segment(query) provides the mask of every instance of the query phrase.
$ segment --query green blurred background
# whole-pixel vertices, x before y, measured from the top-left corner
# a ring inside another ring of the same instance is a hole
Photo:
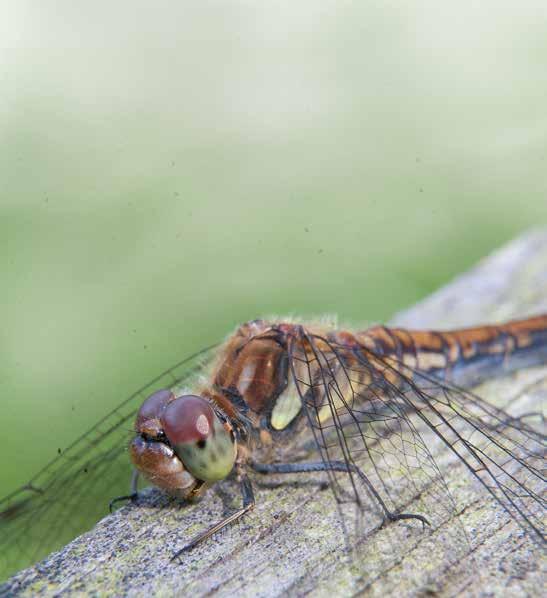
[[[24,482],[35,470],[129,392],[184,355],[223,337],[238,323],[261,315],[337,313],[342,321],[357,324],[383,320],[432,291],[523,230],[547,221],[547,12],[545,2],[287,2],[15,2],[0,7],[0,269],[1,495]]]

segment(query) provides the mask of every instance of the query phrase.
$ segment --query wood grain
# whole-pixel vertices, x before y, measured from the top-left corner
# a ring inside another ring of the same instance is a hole
[[[345,596],[357,594],[406,596],[426,593],[455,594],[539,595],[546,579],[541,549],[472,483],[460,465],[441,455],[439,459],[448,469],[447,479],[458,505],[457,516],[437,530],[424,532],[418,525],[397,523],[369,530],[349,554],[331,493],[311,478],[270,476],[256,485],[257,507],[243,522],[217,535],[213,540],[184,556],[182,564],[170,562],[171,553],[191,536],[238,504],[238,492],[232,482],[224,482],[199,504],[181,508],[167,504],[164,497],[152,490],[140,506],[127,506],[99,522],[97,526],[39,564],[14,576],[0,588],[0,594],[45,595],[82,594],[119,595],[266,596],[291,595]],[[412,328],[448,328],[493,322],[547,312],[547,229],[523,235],[423,301],[394,317],[390,324]],[[490,401],[528,411],[541,408],[547,396],[547,368],[534,368],[482,385],[477,392]],[[469,545],[456,547],[452,543],[462,525],[469,537]]]

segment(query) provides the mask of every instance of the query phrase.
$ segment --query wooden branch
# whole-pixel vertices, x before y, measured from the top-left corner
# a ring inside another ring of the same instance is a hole
[[[318,485],[314,478],[269,476],[256,486],[257,507],[238,525],[233,526],[183,557],[181,564],[170,562],[171,554],[195,534],[239,504],[238,490],[232,482],[225,482],[194,506],[169,506],[158,492],[149,490],[140,506],[128,506],[103,519],[91,530],[39,564],[19,573],[0,588],[0,595],[22,592],[29,595],[73,593],[92,594],[129,594],[274,596],[282,594],[299,595],[314,591],[324,595],[347,595],[359,592],[403,596],[430,591],[451,595],[460,592],[482,591],[500,595],[540,595],[542,585],[540,548],[472,483],[460,463],[451,462],[447,479],[459,507],[457,516],[437,530],[424,531],[413,523],[393,523],[369,531],[352,553],[348,554],[332,494]],[[547,229],[522,236],[416,306],[396,316],[392,323],[412,328],[443,328],[499,321],[547,311]],[[476,392],[491,401],[504,406],[513,396],[523,395],[526,409],[538,409],[547,395],[547,367],[530,369],[484,385]],[[457,526],[464,526],[470,542],[461,553],[450,543]],[[449,567],[451,556],[459,554],[458,562]]]

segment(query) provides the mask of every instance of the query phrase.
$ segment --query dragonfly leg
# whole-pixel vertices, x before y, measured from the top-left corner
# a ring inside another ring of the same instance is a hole
[[[380,505],[385,515],[386,519],[393,521],[407,519],[415,519],[420,521],[424,525],[431,525],[425,516],[419,514],[403,513],[395,513],[391,512],[364,472],[355,465],[340,461],[332,461],[330,462],[292,463],[272,464],[266,464],[251,462],[250,465],[256,472],[264,474],[299,473],[325,471],[339,471],[348,473],[351,472],[357,474]]]
[[[189,543],[179,550],[172,556],[171,560],[178,559],[181,554],[190,550],[223,528],[237,521],[246,513],[254,508],[255,504],[255,500],[251,483],[246,474],[242,472],[238,472],[238,477],[240,484],[243,502],[242,507],[204,531],[192,538]]]
[[[130,494],[117,497],[109,501],[109,512],[112,513],[114,505],[119,502],[125,501],[129,501],[133,502],[137,499],[138,495],[138,490],[137,488],[138,484],[139,472],[135,469],[134,469],[131,477]]]

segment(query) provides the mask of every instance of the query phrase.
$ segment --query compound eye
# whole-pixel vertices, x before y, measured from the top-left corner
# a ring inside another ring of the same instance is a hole
[[[236,456],[236,448],[234,440],[215,413],[210,403],[203,398],[195,395],[186,395],[177,398],[170,402],[163,411],[161,418],[162,427],[169,443],[190,473],[200,480],[210,482],[225,478],[230,472],[233,467]]]
[[[135,428],[138,433],[145,431],[151,433],[155,431],[159,431],[159,421],[162,413],[168,403],[174,399],[174,395],[170,390],[162,389],[150,395],[142,404],[138,412],[135,424]]]
[[[170,402],[163,412],[161,418],[165,434],[172,445],[203,443],[213,434],[213,426],[215,415],[213,410],[209,403],[201,397],[194,395],[184,395]]]

